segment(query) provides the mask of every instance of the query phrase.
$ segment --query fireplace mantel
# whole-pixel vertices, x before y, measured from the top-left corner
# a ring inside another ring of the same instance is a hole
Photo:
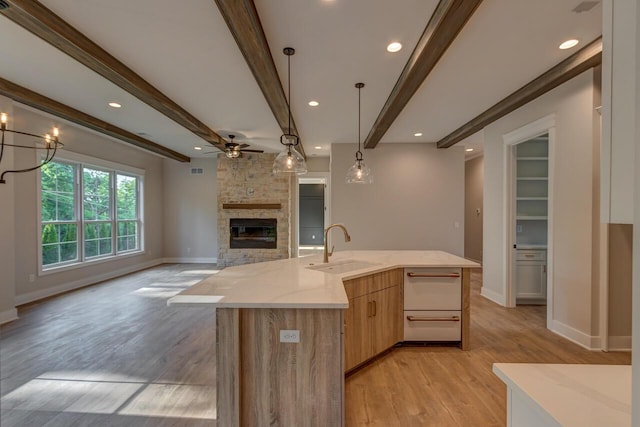
[[[223,209],[256,209],[275,210],[283,208],[281,203],[223,203]]]

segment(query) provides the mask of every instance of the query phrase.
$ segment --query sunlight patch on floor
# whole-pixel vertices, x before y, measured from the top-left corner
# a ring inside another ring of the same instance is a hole
[[[215,406],[216,394],[215,387],[172,384],[150,383],[142,379],[104,372],[62,371],[46,373],[28,382],[4,396],[0,400],[3,410],[64,412],[71,413],[104,414],[116,414],[130,416],[163,417],[216,420],[217,413]]]
[[[122,415],[150,416],[182,418],[216,419],[216,409],[214,404],[216,397],[215,387],[179,385],[150,384],[137,395],[127,406],[118,412]]]
[[[150,298],[156,298],[165,299],[170,298],[176,295],[188,287],[175,287],[171,288],[163,287],[143,287],[131,292],[132,295],[136,295],[145,297]]]
[[[145,384],[139,383],[127,383],[40,379],[35,378],[2,398],[2,405],[4,409],[12,409],[38,411],[71,412],[76,412],[102,414],[113,414]]]

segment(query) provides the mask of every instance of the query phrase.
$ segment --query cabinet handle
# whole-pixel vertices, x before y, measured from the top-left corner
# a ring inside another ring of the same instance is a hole
[[[460,317],[458,316],[446,317],[429,317],[413,316],[409,315],[408,317],[407,315],[407,320],[411,321],[432,322],[430,321],[437,322],[452,321],[456,322],[460,321]]]
[[[410,272],[406,275],[411,278],[417,277],[422,278],[459,278],[460,274],[458,273],[442,274],[430,274],[414,273]]]
[[[377,302],[374,300],[372,301],[373,305],[373,317],[375,317],[377,313]]]

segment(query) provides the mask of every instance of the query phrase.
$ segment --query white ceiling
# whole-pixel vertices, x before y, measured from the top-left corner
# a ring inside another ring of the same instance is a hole
[[[362,89],[362,140],[367,135],[436,6],[436,0],[255,0],[276,65],[286,88],[286,58],[281,49],[288,45],[297,51],[291,59],[292,111],[307,154],[328,155],[330,143],[357,142],[357,90],[353,85],[360,80],[367,85]],[[277,152],[280,129],[213,0],[190,0],[177,3],[173,0],[40,0],[45,5],[222,136],[237,132],[254,147]],[[601,34],[602,5],[580,15],[570,11],[581,1],[577,0],[485,0],[381,142],[435,142]],[[207,145],[196,136],[2,16],[0,30],[6,43],[0,44],[0,76],[132,132],[192,157],[202,156],[192,148]],[[582,44],[565,52],[556,49],[560,42],[568,38],[579,38]],[[393,55],[384,50],[390,41],[401,41],[405,48]],[[119,111],[109,108],[106,103],[116,100],[124,105]],[[313,109],[306,103],[313,98],[321,104]],[[468,141],[481,148],[477,138]],[[414,132],[423,132],[423,137],[413,137]]]

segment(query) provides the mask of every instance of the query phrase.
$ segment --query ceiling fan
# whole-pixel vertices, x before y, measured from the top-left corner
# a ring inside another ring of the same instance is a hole
[[[229,134],[228,136],[231,142],[226,142],[224,150],[226,157],[231,158],[229,159],[239,158],[243,152],[264,153],[264,150],[246,149],[250,145],[245,143],[241,144],[234,142],[235,134]],[[214,153],[214,152],[210,152],[205,154]]]

